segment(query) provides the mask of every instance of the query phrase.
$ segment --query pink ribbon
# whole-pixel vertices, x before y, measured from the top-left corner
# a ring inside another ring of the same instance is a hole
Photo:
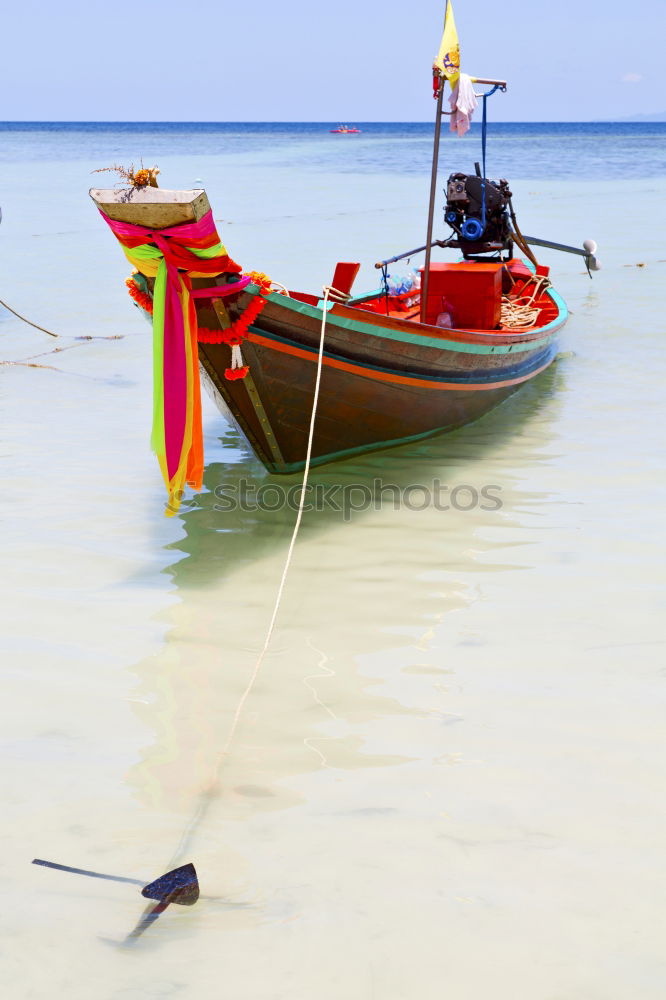
[[[162,254],[166,269],[166,283],[164,309],[163,354],[164,440],[167,475],[170,482],[180,466],[187,422],[188,400],[187,359],[183,310],[189,308],[188,298],[192,293],[188,270],[214,274],[216,265],[213,259],[197,258],[192,249],[211,248],[219,241],[211,209],[197,222],[177,225],[156,231],[148,227],[110,219],[105,213],[101,212],[103,218],[131,256],[132,249],[146,243],[153,243]],[[221,288],[204,289],[194,293],[195,297],[221,297],[241,290],[250,279],[243,279],[234,285]],[[227,257],[230,272],[239,272],[241,268]],[[196,319],[192,311],[191,319],[196,325]],[[192,362],[197,363],[196,352]],[[198,370],[193,377],[198,379]]]
[[[213,298],[211,299],[226,297],[242,290],[251,282],[251,278],[244,276],[237,282],[222,286],[215,286],[197,289],[193,289],[190,294],[194,298]]]

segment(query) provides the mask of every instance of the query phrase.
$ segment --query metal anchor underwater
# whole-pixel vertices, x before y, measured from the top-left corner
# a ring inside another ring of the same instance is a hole
[[[190,906],[197,902],[200,896],[198,877],[194,866],[191,862],[178,867],[164,874],[157,879],[147,884],[135,879],[90,871],[39,859],[33,859],[32,863],[38,865],[80,875],[141,886],[141,893],[145,898],[157,901],[157,905],[144,914],[131,933],[127,936],[126,941],[130,941],[140,936],[159,916],[171,904]]]

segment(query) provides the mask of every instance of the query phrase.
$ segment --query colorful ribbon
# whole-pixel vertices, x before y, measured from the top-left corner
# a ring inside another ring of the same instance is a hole
[[[219,299],[239,292],[247,286],[251,281],[250,277],[244,276],[238,282],[225,286],[215,286],[191,290],[191,296],[196,299],[201,298]]]
[[[191,278],[215,275],[226,272],[239,273],[242,269],[229,258],[216,230],[211,210],[198,222],[173,226],[160,230],[112,220],[102,211],[102,216],[119,241],[130,263],[144,275],[155,278],[153,297],[153,348],[154,394],[151,445],[157,456],[169,496],[167,516],[178,512],[185,483],[196,489],[201,489],[204,463],[197,339],[197,318],[193,297],[219,297],[239,291],[248,282],[243,280],[233,287],[208,288],[192,293]]]

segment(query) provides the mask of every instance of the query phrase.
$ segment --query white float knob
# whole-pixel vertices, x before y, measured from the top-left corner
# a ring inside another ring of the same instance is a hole
[[[582,243],[583,247],[590,255],[594,255],[597,249],[597,245],[595,241],[591,239],[587,239]]]

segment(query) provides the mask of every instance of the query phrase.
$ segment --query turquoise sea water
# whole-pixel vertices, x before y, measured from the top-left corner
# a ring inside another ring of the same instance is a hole
[[[151,403],[150,331],[125,294],[127,264],[86,194],[113,177],[90,172],[112,163],[159,163],[163,187],[206,186],[225,245],[239,262],[302,290],[319,290],[340,258],[363,261],[359,287],[377,284],[373,261],[423,243],[430,164],[430,126],[360,124],[362,135],[335,136],[323,125],[0,124],[0,299],[62,337],[55,341],[1,311],[1,380],[3,495],[3,761],[4,994],[19,998],[114,998],[231,996],[236,1000],[439,1000],[442,995],[469,1000],[619,1000],[662,997],[666,983],[661,930],[664,812],[662,575],[663,571],[663,320],[666,124],[491,125],[488,174],[509,177],[522,230],[571,244],[595,237],[603,270],[590,281],[578,258],[542,253],[572,311],[555,365],[496,411],[457,433],[314,471],[313,483],[346,491],[378,479],[394,488],[379,507],[345,515],[330,508],[305,515],[273,643],[203,815],[198,811],[265,634],[294,519],[293,509],[220,511],[216,488],[273,484],[238,433],[204,400],[207,463],[204,488],[175,519],[164,519],[161,478],[148,446]],[[150,881],[177,859],[196,863],[204,896],[193,908],[172,906],[131,949],[117,947],[144,909],[137,888],[31,867],[33,857]],[[394,494],[423,498],[436,481],[466,498],[493,486],[502,507],[394,505]],[[477,127],[471,136],[442,142],[440,190],[450,169],[471,170],[480,153]]]
[[[3,140],[0,162],[71,160],[87,159],[91,152],[102,158],[147,159],[178,155],[190,156],[195,163],[202,154],[256,161],[256,157],[271,159],[277,165],[298,165],[305,168],[421,175],[430,169],[432,151],[432,125],[428,123],[355,123],[362,134],[339,137],[329,133],[334,123],[0,123],[0,136]],[[666,166],[666,123],[489,123],[490,165],[491,176],[612,178],[630,175],[641,177],[663,176]],[[469,134],[456,142],[455,157],[463,161],[479,157],[480,124],[474,122]]]

